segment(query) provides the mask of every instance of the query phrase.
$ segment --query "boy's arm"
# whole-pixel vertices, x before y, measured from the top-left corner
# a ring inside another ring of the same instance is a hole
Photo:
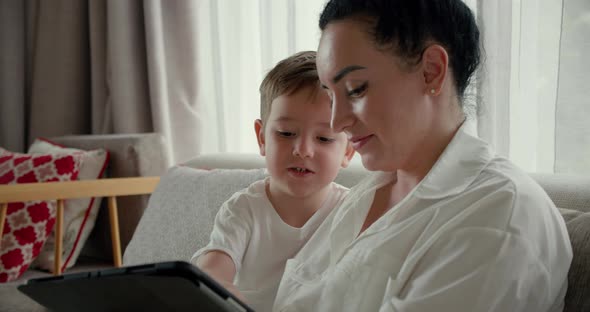
[[[198,257],[196,263],[198,267],[209,275],[233,294],[243,301],[246,301],[242,294],[238,290],[233,283],[236,272],[235,264],[230,256],[225,252],[216,250],[212,250]]]
[[[195,253],[190,261],[202,270],[240,299],[245,301],[243,296],[238,290],[233,283],[234,278],[240,269],[240,265],[248,243],[251,232],[252,217],[250,213],[248,197],[243,196],[243,192],[237,192],[221,206],[215,218],[213,229],[211,233],[209,244]]]

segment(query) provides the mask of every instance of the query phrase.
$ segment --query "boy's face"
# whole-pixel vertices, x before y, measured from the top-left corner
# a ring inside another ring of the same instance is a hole
[[[267,168],[271,177],[272,188],[286,195],[301,197],[311,196],[322,190],[334,180],[340,168],[347,166],[353,152],[344,133],[334,133],[330,126],[331,111],[329,99],[326,93],[313,87],[305,87],[289,95],[281,95],[273,101],[271,110],[264,129],[260,120],[256,121],[255,127],[261,154],[266,157]]]

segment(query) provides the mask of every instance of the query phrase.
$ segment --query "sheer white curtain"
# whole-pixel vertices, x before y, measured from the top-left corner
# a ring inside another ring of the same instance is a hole
[[[204,0],[199,2],[197,21],[199,40],[198,56],[199,72],[199,102],[206,117],[203,122],[202,152],[246,152],[257,153],[258,149],[254,132],[254,120],[259,117],[259,98],[258,87],[267,71],[282,59],[298,51],[305,50],[316,50],[320,34],[317,24],[324,1],[316,0]]]
[[[480,112],[477,120],[479,136],[494,144],[498,152],[508,157],[524,169],[531,172],[590,173],[590,107],[587,102],[590,93],[585,85],[585,74],[590,72],[590,59],[584,55],[590,45],[590,2],[586,0],[503,0],[493,1],[479,0],[479,21],[483,31],[483,37],[487,58],[479,80]]]

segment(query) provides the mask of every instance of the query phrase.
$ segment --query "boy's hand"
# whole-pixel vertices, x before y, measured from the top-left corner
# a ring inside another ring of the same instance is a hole
[[[233,282],[236,273],[236,269],[233,261],[229,255],[221,251],[213,250],[215,251],[210,251],[198,257],[196,264],[198,267],[209,275],[242,301],[246,302],[243,296],[235,286]]]
[[[220,282],[221,285],[223,286],[234,295],[243,302],[248,303],[246,299],[244,297],[235,286],[233,283],[224,282]]]

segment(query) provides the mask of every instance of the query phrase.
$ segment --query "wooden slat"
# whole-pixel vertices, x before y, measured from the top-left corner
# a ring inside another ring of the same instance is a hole
[[[109,197],[108,200],[109,217],[111,230],[111,238],[113,253],[113,258],[115,267],[121,267],[122,265],[121,249],[120,242],[119,226],[117,205],[115,197]]]
[[[55,239],[54,262],[54,275],[60,275],[61,273],[62,254],[63,246],[62,248],[63,242],[63,228],[64,206],[64,199],[58,199],[57,202],[56,225],[55,226]]]
[[[62,182],[32,183],[9,185],[0,185],[0,203],[40,200],[44,200],[80,198],[118,196],[134,195],[151,194],[154,190],[159,181],[160,177],[138,177],[134,178],[113,178],[94,180]]]

